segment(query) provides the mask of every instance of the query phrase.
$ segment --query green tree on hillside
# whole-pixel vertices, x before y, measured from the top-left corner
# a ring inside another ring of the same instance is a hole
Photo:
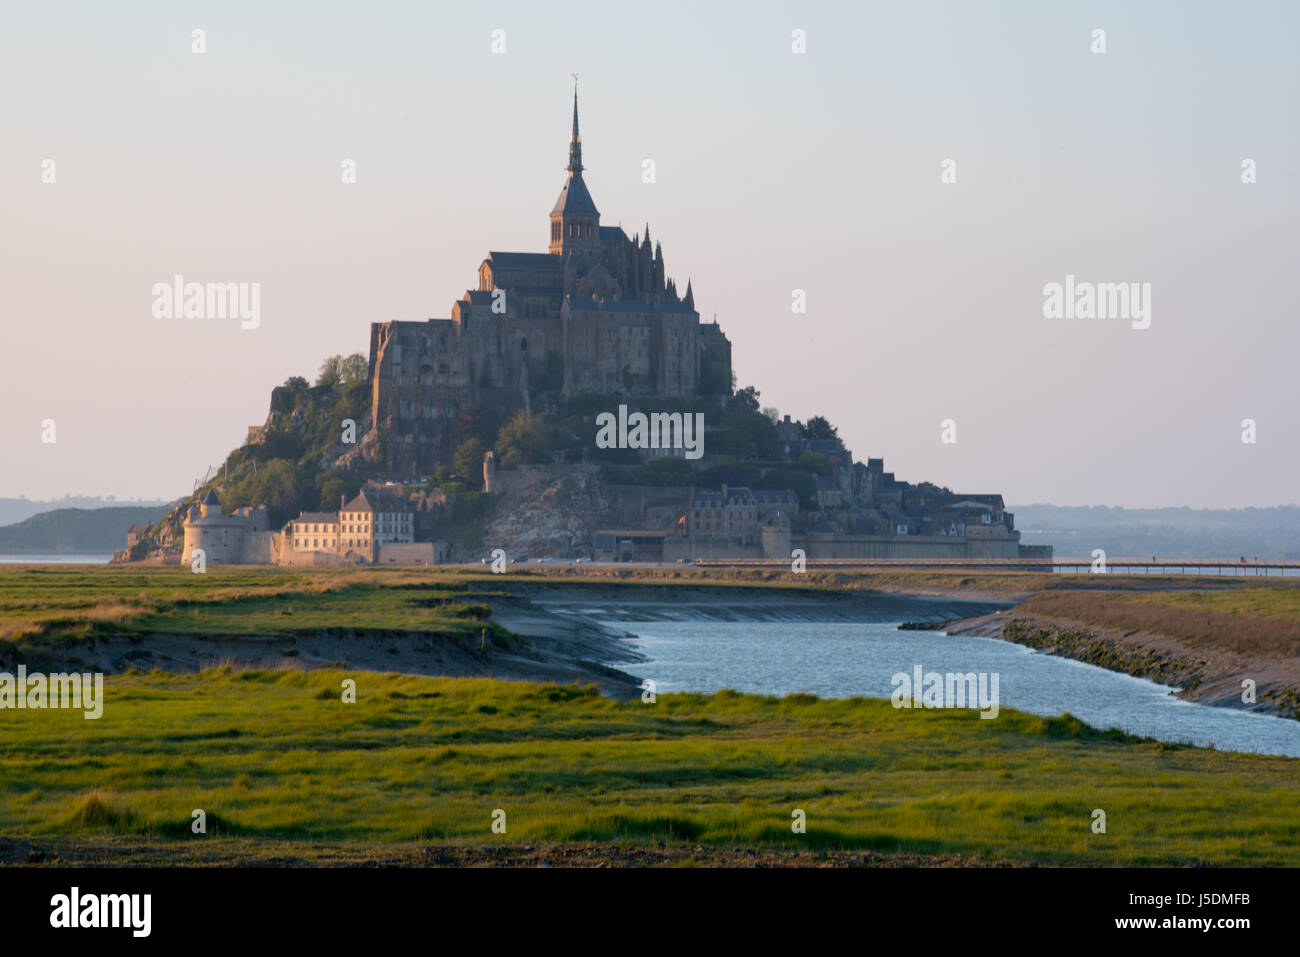
[[[738,411],[728,408],[720,434],[722,447],[719,451],[743,460],[770,460],[778,457],[780,447],[778,430],[772,420],[758,411],[756,407]]]
[[[471,484],[477,484],[482,474],[482,466],[485,450],[484,443],[477,438],[471,437],[462,442],[455,452],[453,463],[454,473]]]
[[[316,478],[316,483],[320,490],[318,498],[319,502],[319,509],[323,511],[334,511],[340,508],[340,502],[352,499],[360,489],[361,480],[350,478],[345,474],[336,470],[320,473]]]
[[[823,416],[812,416],[805,425],[803,432],[805,438],[816,440],[834,440],[838,439],[837,429]]]
[[[355,353],[347,356],[339,355],[331,356],[324,360],[321,366],[316,383],[318,387],[322,386],[335,387],[341,385],[346,388],[367,380],[369,375],[368,362],[363,356]]]
[[[273,520],[279,522],[295,514],[298,506],[298,499],[295,489],[295,471],[293,465],[286,460],[277,458],[264,463],[238,481],[228,481],[219,494],[223,511],[228,513],[241,506],[265,506],[271,511]]]
[[[761,393],[752,386],[748,386],[735,393],[728,404],[728,411],[740,413],[750,412],[755,413],[760,413],[759,397]]]
[[[542,463],[547,460],[551,444],[550,426],[542,416],[521,409],[500,431],[495,446],[501,464],[507,466]]]
[[[799,468],[818,475],[828,476],[832,473],[830,463],[826,456],[818,453],[808,452],[800,456],[797,464]]]

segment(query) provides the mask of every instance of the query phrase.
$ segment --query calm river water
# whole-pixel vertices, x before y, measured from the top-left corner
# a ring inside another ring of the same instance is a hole
[[[824,697],[890,697],[894,673],[911,673],[917,664],[926,671],[999,674],[1000,706],[1052,717],[1067,711],[1096,728],[1114,728],[1164,741],[1214,747],[1223,750],[1300,756],[1300,722],[1266,715],[1190,703],[1172,696],[1168,687],[997,639],[897,630],[904,617],[892,607],[893,621],[808,621],[805,609],[787,620],[743,620],[745,609],[730,609],[726,620],[717,620],[716,609],[682,603],[670,608],[552,606],[552,610],[578,615],[630,635],[629,643],[648,660],[616,665],[640,678],[653,678],[659,692],[684,691],[713,692],[722,688],[778,696],[802,691]],[[772,617],[760,611],[757,619]]]

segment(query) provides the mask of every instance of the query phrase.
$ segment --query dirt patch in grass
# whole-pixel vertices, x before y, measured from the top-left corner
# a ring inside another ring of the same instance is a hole
[[[861,867],[1001,867],[1030,866],[1023,862],[950,854],[902,854],[864,850],[768,849],[692,844],[608,842],[498,845],[354,844],[268,845],[265,840],[207,839],[202,841],[74,840],[0,840],[0,865],[64,866],[186,866],[341,867],[526,867],[554,868],[665,867],[805,867],[828,868]]]

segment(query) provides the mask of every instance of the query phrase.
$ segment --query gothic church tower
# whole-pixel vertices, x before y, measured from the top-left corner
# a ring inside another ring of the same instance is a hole
[[[595,251],[599,248],[599,213],[582,177],[581,140],[579,130],[577,92],[575,76],[573,122],[569,151],[568,178],[550,215],[550,238],[548,252],[557,255]]]

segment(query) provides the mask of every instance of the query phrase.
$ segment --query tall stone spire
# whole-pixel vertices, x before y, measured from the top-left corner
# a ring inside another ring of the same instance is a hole
[[[578,123],[577,78],[574,74],[574,99],[572,131],[569,151],[568,178],[550,215],[550,239],[548,252],[563,255],[573,252],[591,251],[599,248],[599,213],[583,180],[582,171],[581,140]]]
[[[581,152],[581,139],[579,129],[578,108],[577,75],[573,73],[574,87],[574,97],[571,139],[569,150],[569,162],[567,169],[572,173],[579,173],[583,170]]]

